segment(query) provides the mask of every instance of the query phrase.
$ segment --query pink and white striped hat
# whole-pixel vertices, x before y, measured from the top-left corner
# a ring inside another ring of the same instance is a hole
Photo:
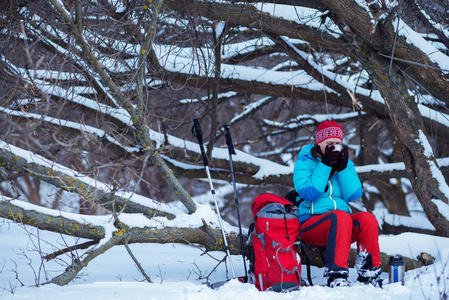
[[[342,126],[338,124],[334,121],[324,121],[318,126],[316,136],[316,142],[317,144],[327,139],[332,138],[338,138],[342,140],[343,140],[343,130]]]

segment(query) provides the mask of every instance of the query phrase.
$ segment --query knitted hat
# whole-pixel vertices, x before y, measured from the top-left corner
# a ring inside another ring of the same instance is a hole
[[[343,140],[343,131],[342,126],[338,124],[334,121],[324,121],[318,126],[316,136],[316,142],[317,144],[327,139],[332,138],[338,138],[342,140]]]

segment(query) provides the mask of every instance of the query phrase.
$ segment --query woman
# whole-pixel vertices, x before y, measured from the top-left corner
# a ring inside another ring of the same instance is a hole
[[[353,162],[348,159],[348,150],[346,146],[342,147],[343,137],[342,127],[334,121],[325,121],[318,126],[316,136],[316,143],[307,146],[302,149],[295,164],[293,178],[295,189],[299,193],[298,201],[300,200],[298,216],[299,217],[302,241],[314,246],[326,246],[325,265],[324,277],[328,277],[328,287],[349,286],[348,273],[348,263],[350,246],[353,242],[357,242],[357,250],[356,267],[358,274],[358,281],[375,285],[381,286],[381,280],[378,276],[382,273],[378,237],[378,222],[372,214],[365,212],[352,214],[348,203],[361,197],[363,192],[362,186],[354,167]]]

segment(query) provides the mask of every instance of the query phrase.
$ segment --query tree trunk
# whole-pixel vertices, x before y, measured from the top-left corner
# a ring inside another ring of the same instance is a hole
[[[448,206],[448,199],[442,190],[448,189],[447,184],[438,177],[440,172],[433,153],[429,153],[429,148],[431,149],[426,137],[423,122],[414,99],[409,96],[408,90],[404,83],[404,79],[394,71],[390,77],[389,72],[389,62],[383,58],[375,55],[371,52],[366,52],[371,54],[359,57],[373,80],[379,88],[382,95],[385,100],[390,112],[390,116],[395,126],[397,136],[402,145],[403,154],[407,175],[413,186],[415,192],[429,220],[435,227],[437,231],[444,236],[449,237],[449,221],[440,209],[436,203],[440,202],[443,209]]]
[[[336,22],[351,44],[358,58],[379,90],[386,104],[398,138],[402,145],[402,150],[408,178],[410,179],[416,194],[429,220],[434,226],[439,234],[449,237],[449,223],[448,216],[443,214],[448,208],[448,199],[444,192],[449,190],[447,183],[445,182],[436,162],[427,138],[422,118],[414,98],[410,96],[402,70],[395,64],[391,64],[391,60],[385,58],[380,53],[394,53],[393,41],[400,43],[401,39],[395,39],[395,32],[391,23],[381,24],[376,31],[372,31],[371,20],[365,9],[361,8],[355,1],[347,0],[321,1],[333,12],[332,19]],[[411,49],[410,45],[401,44],[402,55],[410,55],[410,61],[415,61],[413,55],[419,54],[417,49]],[[423,67],[422,72],[430,76],[434,73]],[[353,9],[347,10],[352,5]]]
[[[305,254],[302,258],[302,263],[305,264],[308,257],[310,264],[320,268],[324,267],[324,261],[325,253],[323,249],[319,247],[316,247],[303,243]],[[410,270],[418,268],[424,266],[432,264],[434,261],[433,257],[426,253],[422,253],[414,259],[412,258],[404,257],[405,267],[406,270]],[[390,255],[385,253],[381,252],[381,267],[384,272],[388,272],[388,264]],[[351,248],[349,258],[349,266],[354,266],[355,264],[357,253],[356,249]]]

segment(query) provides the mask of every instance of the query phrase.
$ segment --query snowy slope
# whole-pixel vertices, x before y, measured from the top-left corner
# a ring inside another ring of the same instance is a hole
[[[73,245],[74,238],[46,232],[37,232],[34,228],[26,227],[26,229],[8,221],[0,221],[0,299],[74,299],[193,299],[197,300],[216,299],[250,299],[256,296],[258,300],[269,299],[391,299],[442,299],[442,293],[449,294],[449,269],[448,265],[449,253],[449,239],[408,233],[397,236],[380,236],[381,251],[393,254],[400,253],[407,257],[423,251],[437,257],[436,263],[432,266],[406,272],[406,286],[398,284],[387,285],[382,289],[356,284],[349,288],[340,288],[332,289],[317,285],[325,282],[322,276],[323,270],[312,266],[312,274],[315,286],[303,288],[299,291],[282,294],[271,292],[260,292],[253,286],[232,280],[217,290],[213,290],[202,284],[206,280],[198,278],[210,273],[216,265],[216,260],[207,255],[202,255],[202,251],[196,247],[177,244],[134,244],[129,246],[154,283],[145,282],[124,247],[119,245],[93,261],[82,272],[78,278],[63,288],[52,284],[35,287],[36,282],[42,283],[54,276],[60,274],[71,260],[70,256],[63,256],[62,260],[42,262],[37,250],[47,253],[64,244]],[[212,281],[226,280],[226,270],[222,265],[209,276]],[[243,275],[243,266],[240,256],[232,256],[237,275]],[[356,280],[355,269],[350,269],[350,280]],[[223,257],[222,252],[214,252],[210,254],[219,259]],[[41,242],[35,237],[39,234]],[[387,279],[387,274],[383,274],[383,278]],[[305,267],[302,274],[305,278]]]

